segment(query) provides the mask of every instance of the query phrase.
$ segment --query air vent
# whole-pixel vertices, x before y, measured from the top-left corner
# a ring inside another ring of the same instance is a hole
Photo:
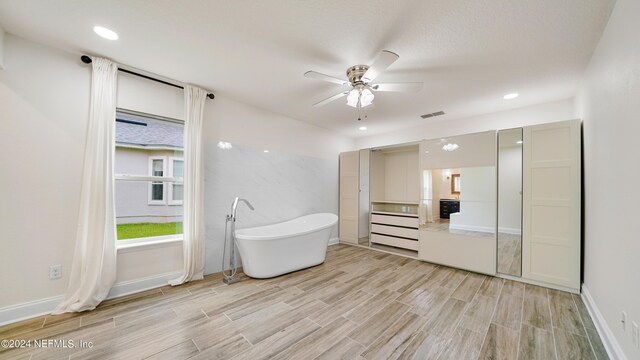
[[[438,116],[444,115],[446,113],[443,111],[439,111],[437,112],[421,115],[420,117],[424,119],[433,117]]]

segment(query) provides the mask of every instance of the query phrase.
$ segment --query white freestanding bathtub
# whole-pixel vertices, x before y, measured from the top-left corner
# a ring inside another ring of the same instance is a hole
[[[235,233],[237,246],[240,253],[244,274],[254,278],[269,278],[320,264],[325,261],[326,252],[332,229],[338,220],[337,215],[330,213],[319,213],[304,216],[288,221],[271,225],[236,230]]]

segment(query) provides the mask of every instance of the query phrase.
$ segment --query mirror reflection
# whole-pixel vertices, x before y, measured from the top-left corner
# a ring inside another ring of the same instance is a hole
[[[499,131],[498,136],[498,243],[497,272],[514,276],[521,276],[522,268],[522,182],[522,128]]]
[[[370,153],[369,149],[364,149],[359,151],[359,199],[358,240],[358,244],[363,245],[369,245],[369,230],[370,208],[370,184],[369,186],[370,178]]]
[[[491,166],[474,167],[443,169],[432,169],[423,171],[423,205],[425,209],[423,224],[423,230],[470,236],[489,237],[494,236],[495,222],[494,210],[495,202],[491,189],[495,176],[495,167]]]
[[[451,190],[452,194],[456,194],[459,195],[460,191],[460,174],[452,174],[451,177]]]
[[[487,274],[496,274],[496,175],[496,131],[487,131],[479,133],[422,141],[420,145],[420,174],[422,185],[419,211],[420,215],[420,244],[418,254],[419,258],[431,262]]]

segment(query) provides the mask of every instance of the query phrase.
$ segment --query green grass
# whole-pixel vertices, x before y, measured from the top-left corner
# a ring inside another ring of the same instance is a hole
[[[182,234],[183,230],[183,226],[182,222],[172,222],[168,223],[148,223],[126,224],[117,224],[117,239],[122,240],[136,238],[177,234]]]

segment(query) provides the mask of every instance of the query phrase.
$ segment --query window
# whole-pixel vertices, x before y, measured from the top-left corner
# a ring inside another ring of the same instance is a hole
[[[161,181],[152,181],[149,185],[149,199],[148,203],[151,205],[165,205],[164,183]],[[149,159],[149,176],[154,177],[164,177],[166,173],[165,169],[166,167],[166,162],[165,157],[151,156]]]
[[[183,201],[183,189],[184,185],[181,182],[169,183],[169,205],[182,205]],[[182,158],[171,157],[170,160],[170,165],[169,176],[175,178],[182,180],[184,171],[184,162]]]
[[[182,206],[184,190],[183,179],[184,174],[183,145],[184,123],[177,120],[118,109],[116,114],[115,155],[115,188],[117,237],[119,241],[130,243],[181,238],[182,231],[183,211]]]

